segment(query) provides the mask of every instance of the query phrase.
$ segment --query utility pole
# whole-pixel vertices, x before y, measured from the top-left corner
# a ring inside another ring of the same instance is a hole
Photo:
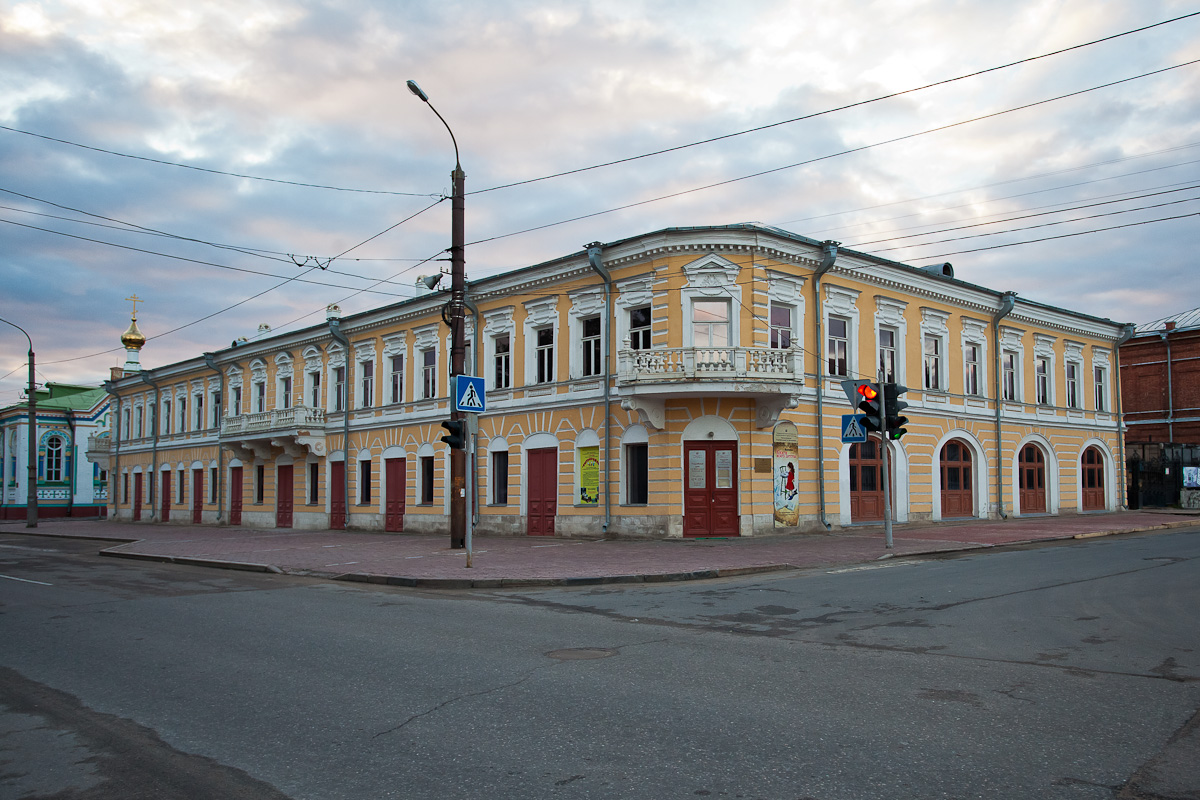
[[[37,436],[36,403],[35,357],[31,337],[23,328],[7,320],[0,319],[0,321],[20,330],[26,336],[29,346],[27,355],[28,361],[28,382],[27,393],[28,397],[27,460],[27,502],[26,527],[36,528],[38,523],[37,476]]]
[[[881,413],[879,417],[880,423],[879,433],[882,450],[884,510],[885,540],[885,546],[888,550],[893,548],[890,478],[890,466],[889,449],[887,433],[887,413]],[[880,409],[887,409],[887,386],[884,373],[881,369],[878,373],[878,381],[880,396]]]

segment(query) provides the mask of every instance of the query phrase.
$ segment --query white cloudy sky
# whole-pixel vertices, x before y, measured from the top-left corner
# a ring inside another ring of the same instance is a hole
[[[117,340],[129,322],[129,294],[143,298],[138,324],[150,339],[141,360],[151,367],[222,347],[266,323],[281,331],[317,323],[330,301],[353,313],[410,294],[416,274],[436,272],[437,262],[414,266],[449,246],[449,201],[425,212],[298,281],[271,288],[305,272],[292,261],[339,255],[447,194],[454,153],[444,127],[404,86],[415,78],[456,132],[467,177],[468,243],[467,269],[472,278],[563,256],[594,240],[611,241],[665,227],[757,221],[918,265],[950,259],[961,279],[1120,321],[1144,322],[1200,305],[1196,249],[1200,188],[1200,64],[1170,68],[1200,58],[1200,16],[923,91],[674,152],[507,189],[484,190],[809,115],[1107,37],[1198,11],[1196,4],[1166,0],[813,0],[533,2],[494,0],[288,2],[284,0],[0,0],[0,315],[33,335],[40,380],[97,383],[124,358]],[[0,405],[16,401],[25,379],[25,338],[0,324]],[[521,231],[801,162],[810,164],[511,237]],[[1164,69],[1149,77],[889,144],[878,143]],[[1190,214],[1194,216],[1009,247],[993,246]],[[981,233],[995,234],[934,245],[927,242]],[[136,232],[132,225],[195,241]]]

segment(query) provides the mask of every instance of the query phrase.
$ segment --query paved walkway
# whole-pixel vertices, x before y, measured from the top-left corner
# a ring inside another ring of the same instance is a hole
[[[986,521],[981,520],[895,526],[893,550],[885,550],[882,527],[835,529],[835,533],[745,538],[636,541],[514,537],[475,537],[472,568],[467,568],[465,550],[450,550],[447,535],[391,534],[345,531],[295,531],[61,519],[42,520],[36,529],[26,528],[24,521],[0,521],[0,534],[31,534],[112,541],[100,551],[101,555],[367,582],[438,588],[487,588],[685,580],[791,569],[860,564],[888,557],[988,548],[1035,541],[1079,538],[1200,525],[1200,513],[1159,510]]]

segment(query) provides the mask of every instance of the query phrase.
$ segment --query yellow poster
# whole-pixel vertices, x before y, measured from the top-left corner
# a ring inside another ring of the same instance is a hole
[[[578,503],[582,505],[597,505],[599,498],[599,473],[598,446],[579,447],[580,495]]]

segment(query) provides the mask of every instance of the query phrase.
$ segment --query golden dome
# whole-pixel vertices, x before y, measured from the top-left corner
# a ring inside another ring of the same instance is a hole
[[[136,323],[136,317],[133,317],[130,325],[126,332],[121,336],[121,343],[127,349],[140,350],[146,342],[146,338],[140,331]]]

